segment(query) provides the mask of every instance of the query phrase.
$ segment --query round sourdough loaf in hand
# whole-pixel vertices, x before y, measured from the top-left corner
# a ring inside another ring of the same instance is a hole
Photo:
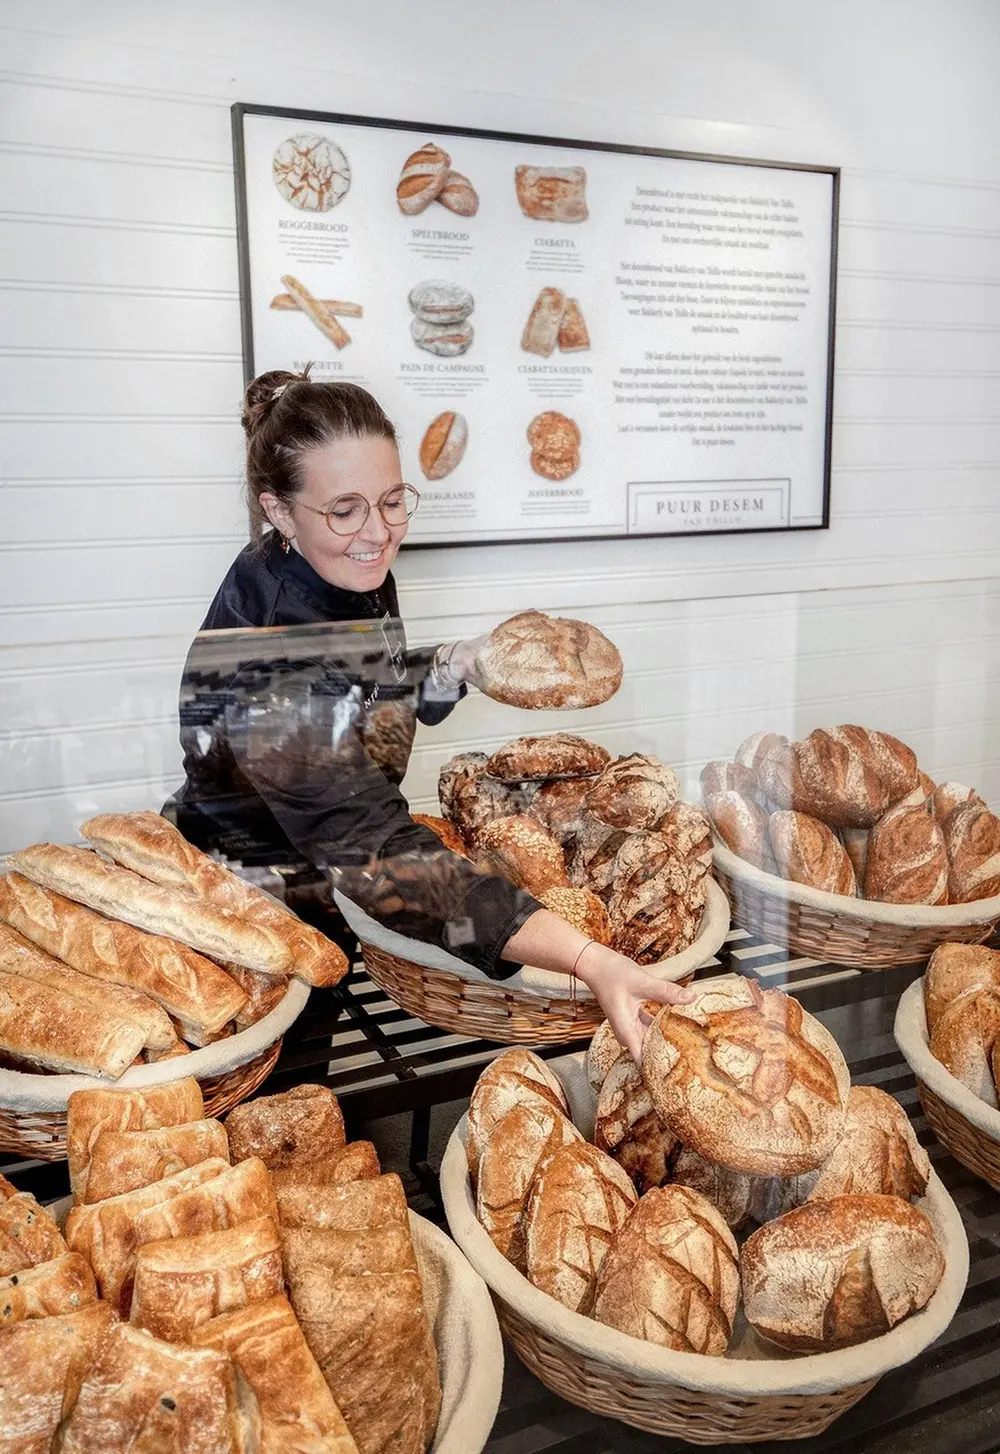
[[[972,902],[1000,894],[1000,820],[984,806],[975,802],[968,802],[955,807],[946,820],[943,829],[950,866],[949,879],[949,902],[954,903]]]
[[[993,1070],[993,1050],[1000,1033],[1000,995],[976,989],[970,989],[951,1002],[940,1016],[930,1038],[929,1047],[932,1055],[969,1090],[994,1109],[1000,1108]]]
[[[581,737],[566,733],[555,733],[545,736],[524,736],[510,741],[491,756],[487,764],[487,773],[505,781],[517,782],[565,777],[592,777],[601,772],[611,759],[606,749]]]
[[[525,1102],[552,1107],[568,1117],[569,1107],[561,1084],[539,1057],[529,1050],[515,1047],[500,1054],[481,1074],[472,1092],[467,1119],[466,1148],[471,1177],[474,1185],[477,1179],[479,1160],[493,1127],[516,1105]]]
[[[832,1035],[794,999],[775,990],[761,991],[755,982],[730,974],[695,985],[696,1000],[664,1009],[648,1028],[643,1045],[643,1076],[653,1107],[682,1143],[709,1160],[734,1170],[762,1176],[790,1176],[818,1168],[833,1150],[843,1131],[850,1078],[844,1058]]]
[[[543,783],[538,789],[531,801],[531,813],[559,842],[568,858],[575,853],[576,840],[584,818],[583,802],[590,785],[590,778],[570,778]]]
[[[553,1107],[526,1101],[515,1106],[492,1128],[480,1159],[477,1186],[477,1217],[500,1252],[520,1271],[526,1271],[526,1255],[524,1217],[531,1188],[540,1167],[563,1146],[584,1140],[582,1135],[567,1117]]]
[[[575,709],[598,705],[612,698],[621,684],[623,667],[618,649],[596,628],[584,622],[548,616],[534,609],[517,614],[494,629],[476,660],[477,685],[487,696],[507,704],[534,709]]]
[[[932,1035],[946,1007],[960,996],[973,989],[991,992],[1000,997],[1000,953],[980,945],[952,944],[941,944],[933,953],[924,976],[924,1001],[928,1032]]]
[[[649,830],[671,810],[678,798],[680,787],[678,779],[673,770],[652,757],[644,754],[630,754],[609,764],[591,786],[586,799],[587,811],[610,827],[630,831]]]
[[[618,1040],[609,1021],[605,1019],[595,1032],[587,1051],[586,1070],[588,1080],[595,1093],[599,1094],[605,1080],[615,1062],[625,1053],[625,1049]]]
[[[528,814],[494,818],[479,830],[475,841],[481,857],[491,868],[517,885],[537,895],[552,887],[570,887],[562,850],[558,843],[538,821]]]
[[[757,777],[753,770],[737,762],[715,760],[706,764],[700,775],[700,781],[703,801],[707,801],[711,794],[732,790],[737,792],[742,797],[755,801],[760,790]]]
[[[633,1207],[598,1272],[593,1318],[620,1331],[677,1351],[722,1356],[729,1346],[739,1294],[738,1253],[732,1234],[715,1207],[697,1192],[681,1185],[652,1190]]]
[[[597,943],[609,946],[612,942],[612,927],[609,914],[601,900],[587,889],[571,887],[555,886],[539,893],[538,897],[543,906],[559,916]]]
[[[594,1140],[599,1149],[610,1154],[630,1177],[640,1194],[663,1183],[667,1175],[667,1163],[678,1142],[670,1129],[657,1115],[639,1069],[628,1054],[622,1054],[613,1064],[600,1089],[596,1111]]]
[[[581,1139],[560,1149],[540,1167],[532,1187],[524,1223],[528,1277],[533,1285],[573,1310],[588,1315],[592,1302],[598,1273],[608,1249],[638,1198],[626,1173],[606,1154]]]
[[[943,824],[953,810],[964,803],[976,803],[986,807],[984,800],[971,788],[959,783],[947,782],[933,788],[930,798],[932,811],[938,822]]]
[[[741,1263],[745,1318],[764,1339],[796,1352],[830,1351],[860,1343],[884,1333],[928,1303],[944,1274],[944,1259],[927,1216],[898,1197],[852,1195],[811,1202],[759,1229],[743,1245]]]
[[[871,830],[868,838],[864,892],[867,899],[893,903],[934,905],[946,903],[948,898],[948,861],[942,829],[924,806],[900,806],[888,811]]]
[[[777,811],[768,819],[768,831],[775,860],[780,874],[787,879],[835,894],[854,896],[857,887],[852,863],[843,846],[829,827],[805,813],[794,811]]]
[[[470,857],[469,850],[461,834],[455,825],[444,818],[431,815],[415,813],[410,816],[414,822],[428,829],[438,837],[444,847],[466,858]]]
[[[906,1113],[892,1097],[875,1087],[860,1085],[852,1087],[849,1095],[844,1133],[836,1148],[821,1169],[807,1200],[822,1200],[845,1194],[870,1194],[898,1196],[906,1200],[925,1195],[931,1168],[926,1151],[920,1146]]]
[[[757,803],[745,797],[734,788],[710,794],[706,799],[706,809],[718,835],[732,852],[757,867],[773,873],[775,868],[768,828],[768,818]]]

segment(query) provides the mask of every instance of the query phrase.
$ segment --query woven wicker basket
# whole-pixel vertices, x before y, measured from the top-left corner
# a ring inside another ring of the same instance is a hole
[[[0,1070],[0,1151],[48,1161],[62,1160],[66,1155],[66,1103],[71,1092],[83,1088],[140,1088],[194,1076],[202,1087],[206,1116],[219,1116],[250,1095],[268,1076],[279,1056],[283,1034],[302,1010],[309,996],[309,987],[292,978],[282,1000],[267,1016],[243,1031],[190,1054],[131,1069],[115,1081],[80,1075],[42,1075]]]
[[[894,1037],[916,1078],[919,1097],[928,1120],[937,1138],[957,1161],[1000,1192],[1000,1111],[993,1109],[959,1082],[930,1052],[921,978],[913,983],[901,996],[894,1023]]]
[[[876,970],[926,960],[942,942],[983,943],[989,938],[1000,918],[1000,896],[968,904],[944,906],[898,905],[834,895],[776,877],[744,861],[717,840],[714,851],[715,875],[729,898],[735,926],[811,959]]]
[[[494,981],[441,950],[386,930],[338,893],[336,903],[359,939],[368,976],[404,1009],[423,1022],[461,1034],[496,1042],[527,1045],[556,1044],[591,1036],[605,1017],[602,1008],[581,983],[576,999],[565,996],[566,976],[527,967],[507,980]],[[698,939],[685,952],[647,968],[652,975],[674,981],[686,978],[719,950],[729,929],[728,903],[716,884],[709,879],[709,899]]]
[[[842,1352],[797,1357],[785,1355],[758,1341],[739,1316],[731,1353],[724,1359],[671,1351],[624,1335],[578,1314],[536,1289],[504,1259],[476,1219],[465,1148],[465,1117],[451,1138],[442,1166],[441,1190],[452,1236],[493,1292],[501,1327],[524,1362],[544,1384],[570,1402],[656,1434],[704,1445],[807,1438],[819,1434],[867,1393],[884,1373],[908,1363],[942,1333],[956,1313],[968,1276],[968,1245],[959,1213],[936,1175],[920,1205],[933,1223],[946,1258],[945,1276],[927,1307],[881,1337]],[[595,1098],[586,1080],[583,1055],[569,1055],[547,1062],[565,1087],[574,1119],[585,1135],[592,1130]]]

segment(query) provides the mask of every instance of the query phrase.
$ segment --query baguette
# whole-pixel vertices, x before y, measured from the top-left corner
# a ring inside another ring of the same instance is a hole
[[[0,972],[0,1048],[27,1066],[118,1079],[138,1057],[144,1041],[144,1030],[134,1020],[78,999],[67,1000],[66,993],[17,975]]]
[[[194,1078],[186,1078],[143,1090],[78,1090],[69,1095],[67,1106],[67,1153],[71,1189],[76,1203],[86,1199],[91,1159],[98,1139],[104,1131],[138,1131],[185,1124],[202,1120],[204,1116],[204,1103],[200,1086]]]
[[[290,275],[283,275],[281,281],[297,307],[308,316],[311,320],[335,346],[338,350],[350,343],[351,337],[334,316],[297,279]]]
[[[173,825],[156,813],[102,814],[84,823],[81,832],[96,848],[124,867],[164,887],[186,891],[271,932],[287,944],[292,956],[289,971],[314,986],[336,985],[348,968],[347,958],[337,944],[189,843]]]
[[[17,873],[0,876],[0,918],[42,949],[84,975],[137,989],[160,1005],[178,1024],[184,1037],[198,1045],[248,1008],[247,995],[220,966],[171,939],[146,933],[116,919],[110,919]]]
[[[148,932],[164,934],[206,954],[277,976],[285,975],[291,967],[292,953],[286,941],[273,931],[245,922],[241,915],[180,892],[156,885],[125,869],[109,865],[92,851],[42,842],[11,855],[8,862],[17,871],[48,888]]]
[[[363,316],[363,305],[348,301],[333,299],[318,299],[320,306],[329,314],[342,317],[352,317],[359,318]],[[294,311],[299,307],[290,293],[279,293],[271,300],[270,309],[286,311]]]
[[[46,985],[64,995],[83,1000],[115,1017],[124,1016],[134,1021],[144,1032],[144,1049],[157,1053],[170,1050],[176,1039],[172,1023],[165,1011],[148,996],[132,988],[117,985],[112,988],[100,979],[75,970],[35,945],[7,924],[0,923],[0,971]]]

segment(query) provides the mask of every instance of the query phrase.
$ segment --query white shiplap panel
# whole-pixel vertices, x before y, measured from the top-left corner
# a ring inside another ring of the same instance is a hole
[[[4,282],[40,285],[53,281],[118,289],[158,287],[183,292],[190,290],[195,280],[199,293],[220,293],[235,299],[237,289],[236,225],[197,226],[136,221],[125,208],[117,219],[103,222],[71,217],[58,211],[37,213],[20,208],[16,211],[0,211],[0,253]],[[196,353],[197,337],[188,340]]]
[[[61,207],[69,214],[116,220],[126,217],[140,217],[155,222],[205,223],[214,227],[233,225],[234,210],[231,168],[178,161],[154,165],[138,155],[121,159],[110,153],[92,153],[83,148],[75,150],[11,143],[0,147],[0,196],[17,199],[18,210],[44,213]],[[205,119],[228,139],[229,116],[221,107],[218,113]]]
[[[196,274],[183,294],[163,289],[153,280],[130,291],[119,291],[98,283],[61,283],[50,278],[31,284],[7,284],[0,280],[0,335],[6,347],[22,344],[27,348],[63,346],[78,349],[118,348],[144,352],[167,351],[192,356],[205,353],[230,358],[239,354],[240,322],[235,283],[223,293],[202,289]]]

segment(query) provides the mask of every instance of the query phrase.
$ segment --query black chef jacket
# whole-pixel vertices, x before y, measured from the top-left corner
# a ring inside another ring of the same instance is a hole
[[[436,944],[495,978],[505,978],[519,967],[498,958],[505,943],[539,906],[531,896],[442,848],[434,833],[413,822],[399,786],[416,722],[434,726],[449,714],[465,688],[445,696],[435,690],[430,668],[433,650],[408,650],[391,573],[378,591],[358,594],[330,585],[296,552],[284,553],[273,533],[262,544],[241,550],[220,587],[185,663],[180,696],[180,723],[186,783],[163,810],[192,843],[231,858],[319,869],[382,924],[417,939]]]

